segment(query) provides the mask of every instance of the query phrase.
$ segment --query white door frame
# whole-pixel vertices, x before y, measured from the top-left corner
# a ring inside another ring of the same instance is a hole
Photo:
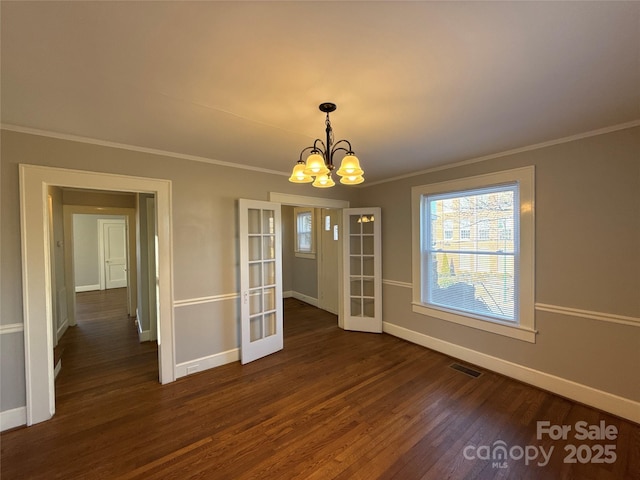
[[[349,208],[350,202],[346,200],[332,199],[318,197],[306,196],[273,192],[269,192],[269,201],[283,205],[322,208],[338,209]],[[338,244],[339,251],[338,255],[339,275],[338,283],[339,299],[338,326],[343,329],[343,318],[344,314],[343,310],[342,293],[343,286],[342,273],[342,242]]]
[[[164,384],[175,380],[175,354],[174,337],[171,180],[165,180],[20,164],[19,169],[23,299],[24,320],[26,404],[27,426],[50,419],[55,412],[55,396],[53,356],[53,341],[51,329],[52,311],[47,194],[48,186],[115,191],[152,193],[156,195],[158,214],[159,280],[160,296],[160,324],[162,343],[158,347],[160,382]]]

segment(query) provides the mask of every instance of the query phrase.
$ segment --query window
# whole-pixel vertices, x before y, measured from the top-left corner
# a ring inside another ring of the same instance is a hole
[[[413,310],[421,314],[535,343],[533,283],[533,193],[534,173],[533,166],[502,172],[412,188],[412,198],[414,211],[413,254],[414,269],[413,288]],[[454,228],[459,230],[459,241],[452,241]]]
[[[445,220],[444,223],[444,234],[443,236],[444,240],[452,240],[453,238],[453,221],[451,220]]]
[[[315,258],[314,225],[314,213],[313,209],[307,208],[294,208],[295,228],[295,252],[296,256],[306,258]]]
[[[490,239],[490,219],[478,219],[476,225],[477,223],[477,240],[482,241],[486,241]]]
[[[500,240],[509,240],[509,241],[513,239],[513,220],[508,218],[498,220],[498,232]]]
[[[471,233],[470,220],[464,219],[463,218],[460,222],[460,240],[470,240],[471,238]]]

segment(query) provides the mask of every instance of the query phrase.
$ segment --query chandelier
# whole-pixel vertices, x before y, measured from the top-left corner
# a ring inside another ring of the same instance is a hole
[[[333,132],[328,113],[335,111],[337,107],[334,103],[327,102],[319,105],[319,110],[326,113],[326,144],[320,139],[316,139],[312,145],[305,148],[301,151],[299,159],[294,167],[289,181],[295,183],[312,183],[312,187],[327,188],[334,186],[335,182],[332,178],[332,172],[335,168],[333,162],[334,154],[339,151],[346,152],[339,169],[335,173],[340,177],[340,183],[347,185],[356,185],[364,182],[363,173],[358,160],[353,151],[349,141],[343,139],[334,143]],[[303,153],[310,151],[308,158],[304,162]]]

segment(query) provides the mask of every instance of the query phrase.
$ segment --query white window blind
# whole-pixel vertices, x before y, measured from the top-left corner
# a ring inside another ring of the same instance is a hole
[[[505,185],[422,196],[423,227],[422,264],[423,277],[422,288],[422,300],[424,304],[514,323],[518,323],[518,242],[519,214],[518,183]]]

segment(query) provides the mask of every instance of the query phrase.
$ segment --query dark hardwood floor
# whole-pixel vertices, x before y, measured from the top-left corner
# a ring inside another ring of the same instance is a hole
[[[640,479],[640,426],[487,371],[476,379],[449,367],[455,360],[385,334],[379,335],[341,331],[334,316],[291,298],[285,301],[285,350],[244,366],[237,362],[189,376],[162,387],[158,382],[157,352],[153,343],[139,344],[133,322],[126,316],[124,290],[78,294],[79,325],[70,329],[63,340],[62,369],[56,383],[57,413],[51,421],[1,434],[1,479],[322,479],[585,479]],[[593,426],[602,421],[618,430],[616,440],[576,441],[572,432],[567,440],[536,439],[536,421],[546,421],[553,425],[573,425],[582,420]],[[617,459],[612,463],[564,463],[569,443],[579,447],[582,460],[600,445],[613,445]],[[511,452],[505,463],[479,459],[489,450],[494,451],[501,440]],[[553,447],[548,464],[540,467],[541,455],[531,461],[513,456],[542,447],[547,452]]]

